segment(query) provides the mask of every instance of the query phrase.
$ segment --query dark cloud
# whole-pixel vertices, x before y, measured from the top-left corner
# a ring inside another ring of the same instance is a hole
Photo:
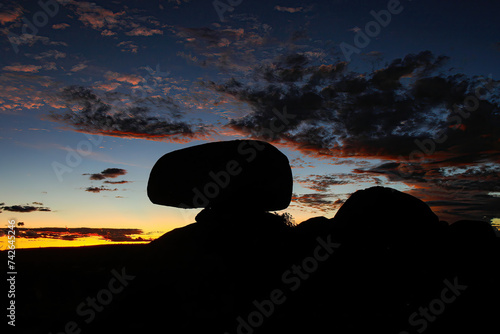
[[[483,166],[500,164],[500,124],[499,81],[477,76],[471,77],[455,73],[446,66],[448,58],[425,51],[392,61],[386,66],[367,73],[358,73],[350,70],[347,62],[318,63],[306,52],[283,54],[254,68],[252,80],[236,76],[221,83],[207,82],[207,87],[251,106],[251,112],[243,117],[231,119],[226,127],[253,138],[270,141],[315,157],[334,159],[333,165],[340,158],[385,160],[386,164],[373,168],[359,164],[354,174],[364,174],[365,179],[353,182],[333,176],[303,180],[307,187],[322,192],[333,184],[368,182],[383,184],[390,182],[401,182],[414,189],[425,189],[427,197],[443,196],[440,200],[451,200],[450,193],[462,191],[471,196],[463,202],[473,201],[469,209],[479,208],[481,203],[475,192],[487,193],[499,183],[491,173],[476,171]],[[447,176],[445,168],[466,167],[470,170],[459,177]],[[485,216],[500,215],[500,209],[481,213]],[[485,210],[490,207],[491,199],[483,199]],[[478,219],[479,210],[473,213]],[[447,190],[439,193],[438,188]],[[454,211],[450,206],[445,210]],[[461,206],[458,212],[467,206]]]
[[[306,54],[292,54],[280,56],[271,63],[266,63],[255,69],[254,77],[259,84],[233,78],[224,83],[207,82],[208,87],[249,104],[253,111],[244,117],[231,120],[228,127],[256,138],[281,141],[293,147],[318,154],[335,157],[388,157],[397,159],[401,156],[409,156],[425,139],[436,139],[441,143],[427,144],[430,153],[425,157],[435,159],[450,155],[466,157],[471,154],[483,154],[491,160],[500,161],[498,156],[492,153],[498,151],[500,117],[498,101],[498,82],[477,77],[469,78],[463,75],[444,75],[436,72],[442,70],[447,58],[442,56],[436,57],[427,51],[392,61],[387,67],[365,74],[349,71],[347,63],[342,62],[326,65],[316,65]],[[474,111],[470,112],[472,100],[480,86],[489,88],[479,90],[481,99]],[[289,117],[285,120],[277,114],[283,114],[285,109]]]
[[[63,89],[58,97],[68,108],[63,111],[52,112],[50,119],[69,125],[82,132],[122,137],[129,137],[153,140],[165,140],[192,139],[198,136],[206,134],[205,127],[192,125],[184,121],[179,120],[181,113],[178,106],[169,97],[152,96],[141,98],[130,96],[123,96],[118,93],[106,92],[99,95],[90,88],[79,86],[70,86]],[[122,100],[127,98],[132,99],[131,106],[124,104]],[[163,117],[152,115],[160,111]]]
[[[118,191],[118,189],[116,187],[115,189],[107,188],[103,186],[99,187],[87,187],[85,190],[85,191],[95,193],[100,193],[102,191]]]
[[[85,175],[90,175],[89,179],[92,180],[102,180],[108,178],[115,178],[122,175],[124,175],[128,172],[124,169],[114,168],[108,168],[106,169],[100,173],[88,174],[82,174]],[[110,182],[104,182],[107,183],[112,183]]]
[[[455,166],[443,163],[431,163],[412,166],[413,172],[410,176],[405,175],[406,166],[400,163],[390,162],[371,168],[354,170],[354,173],[369,175],[378,175],[385,176],[388,180],[396,182],[403,182],[413,187],[409,193],[427,202],[442,220],[454,221],[458,219],[492,219],[500,216],[500,203],[499,198],[488,194],[500,191],[500,165],[489,163],[466,164],[459,166]]]
[[[37,211],[48,212],[52,211],[50,210],[52,209],[45,207],[37,207],[29,205],[15,205],[11,206],[2,206],[1,209],[6,211],[15,212],[25,213]]]
[[[17,228],[17,233],[16,237],[20,238],[35,239],[43,238],[50,239],[75,240],[88,237],[97,236],[109,241],[118,242],[134,242],[151,241],[151,238],[144,238],[139,235],[143,235],[143,231],[140,229],[135,229],[125,228],[121,229],[105,228],[57,228],[44,227],[40,228]],[[0,229],[0,236],[6,235],[8,230],[9,229]]]
[[[292,198],[292,202],[295,203],[304,205],[313,208],[323,211],[328,211],[333,209],[334,200],[330,199],[331,195],[319,193],[311,193],[307,194],[293,194]]]
[[[103,175],[107,178],[115,178],[122,175],[124,175],[128,172],[126,170],[117,168],[108,168],[101,172],[102,176]]]
[[[133,181],[120,180],[122,181],[104,181],[105,184],[124,184],[132,182]]]
[[[267,47],[271,41],[268,25],[258,23],[255,19],[246,19],[242,21],[243,27],[237,28],[232,28],[229,26],[222,26],[218,24],[211,27],[198,27],[194,28],[178,27],[173,28],[173,33],[182,40],[186,47],[196,52],[199,56],[189,58],[201,66],[214,66],[223,72],[230,73],[235,71],[247,73],[252,70],[253,66],[259,62],[258,53]]]

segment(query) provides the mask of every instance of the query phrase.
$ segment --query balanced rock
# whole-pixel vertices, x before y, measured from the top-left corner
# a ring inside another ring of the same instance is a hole
[[[256,211],[266,211],[279,210],[288,207],[291,200],[293,180],[288,158],[276,148],[269,143],[253,140],[235,140],[231,141],[209,143],[178,150],[167,154],[160,158],[154,166],[150,175],[147,190],[148,196],[152,202],[156,204],[184,208],[214,208],[233,211],[241,209]]]

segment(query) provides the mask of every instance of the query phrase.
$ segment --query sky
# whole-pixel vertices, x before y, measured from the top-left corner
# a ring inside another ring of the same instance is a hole
[[[239,139],[264,139],[279,148],[290,160],[294,177],[292,203],[286,210],[298,223],[314,216],[333,217],[340,206],[354,191],[377,185],[395,188],[424,200],[441,219],[450,223],[465,218],[500,224],[500,139],[499,88],[500,24],[497,19],[500,5],[493,1],[343,1],[249,1],[241,0],[97,1],[3,1],[0,5],[0,220],[2,225],[0,248],[7,248],[7,226],[12,219],[18,227],[17,248],[149,242],[168,231],[192,223],[199,209],[187,210],[155,205],[147,199],[146,188],[150,170],[158,158],[171,151],[208,142]]]

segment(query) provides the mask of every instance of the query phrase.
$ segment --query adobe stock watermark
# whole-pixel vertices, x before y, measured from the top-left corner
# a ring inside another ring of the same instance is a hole
[[[272,290],[269,294],[269,299],[265,299],[261,301],[255,300],[252,303],[254,309],[245,317],[238,316],[236,320],[237,321],[236,334],[251,334],[264,323],[265,319],[270,318],[275,311],[277,306],[282,305],[287,299],[286,294],[298,290],[304,281],[310,278],[312,274],[318,270],[320,263],[327,261],[330,257],[341,244],[332,242],[331,235],[327,235],[326,240],[320,237],[316,237],[317,245],[310,256],[304,258],[299,265],[294,264],[282,274],[281,279],[282,283],[286,285],[286,290],[278,288]],[[231,334],[227,332],[223,334]]]
[[[95,297],[87,297],[85,301],[80,303],[76,308],[76,314],[81,317],[84,317],[83,321],[87,324],[89,324],[96,318],[96,313],[101,312],[105,309],[105,306],[109,305],[113,300],[114,296],[121,293],[135,277],[127,274],[123,266],[120,273],[114,269],[111,272],[113,276],[109,281],[107,287],[98,291]],[[63,330],[54,334],[80,334],[82,331],[78,322],[72,320],[66,323]],[[53,334],[51,331],[49,334]]]
[[[52,18],[58,14],[59,10],[59,3],[55,0],[46,0],[48,1],[39,0],[37,3],[41,9],[33,14],[31,20],[24,16],[22,18],[23,24],[21,27],[21,35],[18,35],[9,31],[7,35],[9,41],[12,47],[16,54],[19,53],[19,45],[23,44],[23,41],[27,39],[33,38],[39,34],[39,28],[45,27],[49,22],[49,17]]]
[[[216,0],[212,2],[214,8],[218,15],[221,22],[225,21],[224,17],[224,13],[228,11],[233,12],[234,11],[234,7],[238,6],[244,1],[242,0],[226,0],[227,2],[228,3],[224,3],[224,2],[220,0]]]
[[[428,307],[419,307],[418,311],[414,312],[409,316],[408,321],[412,328],[410,331],[402,331],[398,334],[423,333],[428,327],[428,325],[436,320],[438,316],[442,314],[445,310],[447,305],[456,301],[463,291],[467,289],[466,285],[459,284],[457,276],[455,277],[452,284],[447,278],[443,281],[446,286],[441,292],[439,298],[436,298],[429,302]]]
[[[94,136],[84,133],[88,140],[82,140],[77,144],[75,149],[69,146],[65,147],[67,153],[65,157],[65,162],[64,164],[58,161],[53,161],[51,165],[54,172],[59,181],[59,182],[63,182],[63,174],[70,173],[82,163],[84,157],[92,154],[94,148],[99,146],[103,140],[103,136],[99,134],[96,139]]]
[[[387,4],[387,9],[381,10],[377,12],[371,9],[370,14],[375,20],[370,21],[365,24],[364,29],[358,28],[353,39],[354,46],[345,42],[340,43],[340,48],[345,58],[348,62],[351,61],[351,57],[354,53],[358,54],[371,43],[371,39],[376,37],[381,33],[382,29],[387,27],[390,23],[393,15],[400,14],[404,9],[399,0],[389,0]]]
[[[223,170],[209,172],[209,176],[211,180],[199,188],[194,186],[193,190],[193,198],[192,205],[183,204],[185,208],[200,207],[205,207],[209,204],[211,200],[217,197],[223,189],[227,188],[233,178],[238,176],[243,170],[240,161],[234,159],[227,162]],[[287,112],[286,105],[281,112],[275,108],[273,110],[274,117],[270,119],[268,128],[261,129],[260,134],[266,137],[275,138],[277,134],[285,130],[291,119],[295,119],[296,115]],[[256,141],[243,141],[238,145],[237,152],[246,163],[250,163],[255,160],[257,156],[265,147]],[[186,219],[190,215],[186,213],[182,212]]]
[[[494,85],[491,73],[486,84],[485,80],[481,80],[481,85],[474,89],[474,95],[469,95],[465,97],[462,106],[454,105],[453,110],[454,115],[449,120],[451,123],[444,129],[438,132],[435,137],[422,140],[415,139],[414,142],[418,149],[413,150],[409,155],[407,161],[404,156],[400,155],[397,159],[406,165],[405,171],[399,171],[399,176],[404,177],[402,178],[409,177],[414,173],[413,163],[418,162],[422,163],[425,159],[425,157],[433,154],[436,152],[437,144],[444,144],[448,139],[446,133],[450,127],[455,130],[459,129],[465,119],[469,118],[472,112],[478,110],[482,97],[488,92],[492,92]]]

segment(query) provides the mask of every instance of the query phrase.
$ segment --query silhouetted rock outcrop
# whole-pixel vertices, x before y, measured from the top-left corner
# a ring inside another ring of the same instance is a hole
[[[347,238],[351,237],[358,238],[365,236],[378,241],[391,240],[425,239],[441,233],[447,225],[440,221],[426,203],[408,194],[387,187],[372,187],[367,189],[357,191],[343,204],[334,217],[334,223],[339,232]]]
[[[423,201],[391,188],[375,187],[355,192],[342,206],[334,218],[314,217],[292,228],[281,216],[265,211],[287,207],[291,193],[291,171],[286,158],[269,144],[253,141],[233,141],[203,145],[170,153],[160,159],[153,169],[148,187],[148,194],[154,203],[182,207],[205,207],[192,224],[171,231],[135,252],[127,247],[111,252],[101,252],[96,248],[86,250],[85,256],[75,256],[75,265],[85,273],[78,282],[68,280],[56,262],[58,257],[45,255],[45,250],[32,259],[34,269],[23,269],[16,302],[23,311],[23,319],[35,319],[42,324],[22,327],[20,333],[46,332],[65,328],[68,320],[76,320],[83,333],[139,333],[162,331],[170,333],[258,334],[269,333],[386,333],[390,334],[497,333],[500,294],[497,287],[500,277],[496,263],[500,251],[499,242],[488,223],[475,221],[459,221],[449,226],[438,218]],[[88,322],[73,311],[88,296],[99,296],[108,285],[111,268],[123,268],[135,278]],[[233,176],[218,194],[205,203],[197,203],[193,198],[193,188],[202,188],[224,169],[230,161],[238,161],[241,172]],[[50,282],[44,292],[38,280],[49,274],[58,276],[43,280]],[[240,155],[239,145],[256,154]],[[40,299],[23,308],[34,294]],[[24,250],[18,257],[24,261],[30,252]],[[77,294],[75,298],[67,298],[70,291]],[[57,318],[62,309],[63,319]]]
[[[185,208],[201,208],[209,207],[213,209],[267,211],[284,209],[288,206],[291,200],[293,182],[291,170],[287,157],[273,146],[265,142],[252,140],[237,140],[222,142],[210,143],[179,150],[169,153],[160,158],[151,171],[148,187],[148,195],[151,201],[156,204]]]

